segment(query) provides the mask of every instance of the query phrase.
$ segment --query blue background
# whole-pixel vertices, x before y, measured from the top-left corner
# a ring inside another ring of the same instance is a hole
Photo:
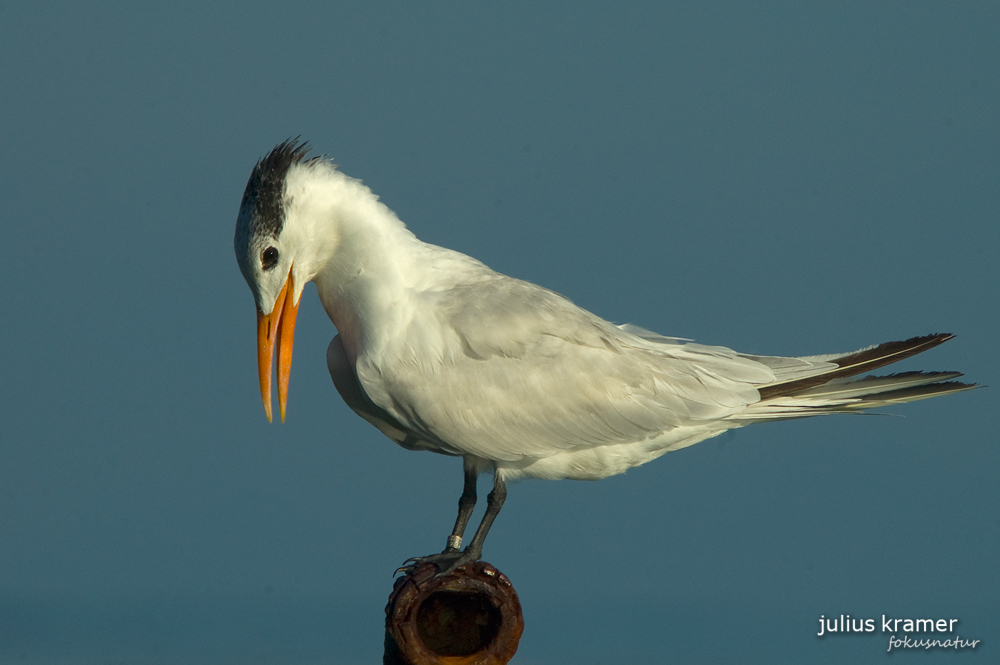
[[[972,382],[996,383],[1000,230],[1000,9],[988,2],[700,3],[234,3],[5,3],[0,10],[0,171],[3,371],[0,383],[0,663],[380,663],[383,611],[395,568],[406,558],[442,548],[462,485],[459,460],[400,450],[343,406],[330,381],[323,356],[334,331],[309,286],[300,311],[287,424],[267,424],[256,379],[254,305],[233,258],[232,233],[243,188],[254,162],[282,139],[300,134],[373,189],[422,239],[472,254],[497,270],[553,288],[607,319],[754,353],[790,355],[836,352],[940,330],[959,338],[898,368],[963,370]],[[959,618],[958,635],[983,641],[975,652],[926,654],[934,660],[992,661],[1000,638],[998,391],[992,388],[890,409],[906,418],[858,416],[763,425],[731,433],[600,483],[530,481],[514,485],[484,553],[518,588],[527,624],[516,664],[882,662],[888,635],[816,637],[819,616]]]

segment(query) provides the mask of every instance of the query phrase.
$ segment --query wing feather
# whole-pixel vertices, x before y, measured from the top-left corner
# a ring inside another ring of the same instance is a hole
[[[675,428],[726,418],[760,399],[754,385],[775,382],[775,372],[765,364],[725,348],[683,343],[668,338],[646,339],[598,318],[555,293],[526,282],[498,275],[494,279],[423,294],[404,339],[420,339],[420,343],[382,350],[377,363],[363,355],[357,362],[357,377],[371,401],[423,441],[441,441],[447,451],[505,461],[544,457],[566,450],[651,440]]]

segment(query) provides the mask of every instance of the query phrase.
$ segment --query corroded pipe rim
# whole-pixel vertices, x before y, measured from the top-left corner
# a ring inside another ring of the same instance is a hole
[[[391,638],[405,659],[411,662],[432,665],[499,665],[507,663],[516,651],[523,629],[523,619],[517,595],[509,579],[489,563],[478,561],[461,567],[449,575],[437,578],[437,568],[432,564],[423,564],[397,580],[386,608],[386,622],[387,638]],[[485,598],[499,613],[500,623],[492,640],[483,649],[467,655],[442,655],[430,649],[421,637],[417,620],[422,604],[435,594],[441,592],[475,593]]]

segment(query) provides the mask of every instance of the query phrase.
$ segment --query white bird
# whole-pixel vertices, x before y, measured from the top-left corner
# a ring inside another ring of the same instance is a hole
[[[456,523],[443,553],[409,560],[435,563],[443,574],[480,557],[484,540],[506,497],[506,482],[522,478],[601,479],[735,428],[758,422],[862,410],[976,388],[954,380],[959,372],[910,372],[879,377],[849,378],[924,351],[953,337],[949,334],[936,334],[873,346],[850,353],[803,357],[758,356],[662,336],[628,325],[613,325],[545,288],[497,273],[471,257],[420,241],[362,182],[346,176],[324,157],[307,158],[308,145],[289,139],[256,163],[245,189],[236,225],[235,250],[239,267],[253,293],[258,312],[258,368],[263,403],[270,421],[272,359],[276,345],[279,406],[284,421],[296,312],[305,283],[315,282],[321,303],[338,332],[328,348],[327,361],[337,391],[354,411],[402,447],[463,457],[465,482]],[[483,520],[464,551],[461,540],[476,501],[476,476],[491,470],[495,482]]]

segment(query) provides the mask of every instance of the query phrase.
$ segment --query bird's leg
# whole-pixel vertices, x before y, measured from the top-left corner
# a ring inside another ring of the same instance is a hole
[[[438,576],[447,575],[462,565],[480,560],[484,542],[493,523],[500,511],[506,498],[506,489],[505,484],[497,472],[494,472],[494,487],[487,499],[487,509],[475,534],[467,547],[460,551],[455,544],[461,545],[460,539],[471,514],[475,498],[475,474],[470,474],[467,470],[465,488],[460,504],[459,515],[447,548],[439,554],[410,558],[398,571],[408,572],[417,566],[426,563],[432,563],[439,569]]]
[[[499,474],[494,472],[494,487],[487,497],[487,509],[475,534],[463,553],[468,559],[462,563],[479,560],[482,553],[482,548],[488,533],[495,519],[499,513],[505,501],[506,495],[506,486]],[[462,564],[456,564],[452,569],[456,567]]]
[[[451,534],[448,539],[444,552],[458,552],[462,546],[464,532],[474,510],[477,500],[477,478],[478,474],[474,468],[466,467],[464,474],[464,482],[463,491],[458,503],[459,509],[455,525]]]

